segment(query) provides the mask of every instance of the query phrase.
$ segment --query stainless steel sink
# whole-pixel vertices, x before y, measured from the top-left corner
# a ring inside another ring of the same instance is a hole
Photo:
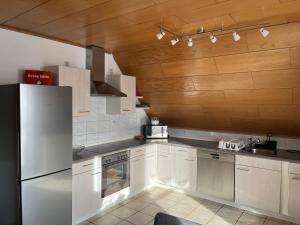
[[[252,148],[248,148],[241,150],[241,152],[245,152],[249,154],[255,154],[269,156],[275,156],[277,155],[277,151],[276,150],[264,149],[260,148],[256,148],[250,149]]]

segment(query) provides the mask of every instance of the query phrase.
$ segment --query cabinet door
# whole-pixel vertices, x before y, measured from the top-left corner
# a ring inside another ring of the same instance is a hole
[[[235,201],[240,204],[254,207],[256,202],[255,189],[255,175],[256,169],[251,167],[236,165],[235,170]]]
[[[72,87],[72,102],[73,112],[73,116],[78,116],[80,115],[79,110],[80,112],[79,107],[80,97],[79,76],[78,71],[74,68],[68,67],[64,67],[60,66],[59,69],[58,73],[59,79],[59,86],[68,86]]]
[[[145,176],[146,172],[145,163],[145,156],[139,156],[131,159],[130,172],[130,189],[131,193],[135,193],[143,189],[145,189],[144,188],[146,184]]]
[[[132,76],[129,76],[128,79],[128,97],[129,95],[128,101],[128,105],[131,112],[135,112],[136,110],[136,78]]]
[[[167,153],[158,152],[157,155],[157,181],[164,184],[169,185],[171,184],[172,176],[172,155]]]
[[[288,215],[293,217],[300,218],[300,197],[299,193],[300,187],[300,175],[293,174],[289,174],[289,191],[288,210]]]
[[[72,176],[72,221],[75,222],[90,216],[98,211],[101,207],[101,169],[95,170]]]
[[[127,95],[127,97],[122,97],[121,100],[121,113],[123,113],[134,112],[136,107],[135,108],[136,100],[135,96],[136,86],[136,79],[135,77],[122,75],[120,78],[121,80],[121,85],[120,83],[121,89],[121,91]]]
[[[128,96],[126,97],[121,97],[121,113],[126,113],[130,112],[129,97],[130,97],[129,94],[129,80],[127,76],[120,76],[121,81],[120,82],[120,90]]]
[[[86,114],[91,111],[90,110],[90,71],[88,70],[78,70],[78,74],[79,78],[78,77],[79,82],[78,87],[79,85],[79,104],[78,109],[79,107],[79,112],[81,115]]]
[[[268,170],[264,169],[250,167],[238,165],[236,165],[235,176],[236,177],[235,184],[235,194],[236,202],[245,205],[259,209],[279,213],[280,201],[280,195],[281,175],[279,171]]]
[[[91,71],[82,69],[69,67],[59,66],[58,75],[58,82],[60,86],[71,86],[72,88],[72,94],[73,112],[73,116],[77,116],[86,115],[90,110],[90,72]]]
[[[155,181],[156,171],[156,155],[153,153],[146,155],[145,160],[146,175],[145,179],[146,183],[146,186],[150,185]]]
[[[257,168],[256,171],[255,181],[254,183],[256,187],[256,194],[255,192],[256,199],[256,203],[254,207],[260,209],[262,209],[268,211],[279,213],[280,205],[281,176],[281,172],[277,171],[262,169]]]
[[[173,185],[176,187],[188,190],[196,191],[197,169],[197,158],[190,158],[184,157],[184,154],[177,154],[175,155],[174,166],[174,181]]]

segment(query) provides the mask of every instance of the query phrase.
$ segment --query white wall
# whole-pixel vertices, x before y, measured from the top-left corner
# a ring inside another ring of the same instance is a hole
[[[16,32],[3,29],[0,29],[0,84],[4,84],[17,83],[22,81],[23,69],[39,69],[44,66],[59,65],[65,65],[66,61],[71,66],[83,68],[85,67],[85,49],[78,47],[34,36]]]
[[[17,83],[22,81],[23,69],[40,69],[44,66],[63,65],[67,63],[73,67],[85,68],[85,59],[86,53],[84,48],[82,48],[54,41],[4,29],[0,29],[0,85],[3,84]],[[140,126],[148,120],[143,110],[139,110],[135,113],[131,113],[126,115],[115,115],[111,116],[106,114],[106,97],[91,97],[92,107],[91,113],[87,116],[83,117],[73,117],[73,143],[78,144],[89,145],[113,141],[121,139],[130,138],[140,133]],[[111,54],[105,54],[105,70],[106,74],[121,74],[120,70]]]

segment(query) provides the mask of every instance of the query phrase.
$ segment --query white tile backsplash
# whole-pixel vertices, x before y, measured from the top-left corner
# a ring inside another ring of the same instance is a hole
[[[86,133],[86,123],[83,121],[79,122],[74,122],[73,125],[73,135],[82,135]]]
[[[87,120],[86,125],[87,123],[86,134],[90,134],[97,133],[98,129],[97,123],[99,122],[88,121]]]
[[[147,123],[148,119],[143,109],[137,109],[136,113],[131,113],[118,115],[114,115],[106,114],[106,97],[91,97],[91,112],[87,116],[73,117],[73,145],[92,145],[110,142],[124,139],[131,138],[136,135],[139,135],[141,130],[140,128],[142,125]]]

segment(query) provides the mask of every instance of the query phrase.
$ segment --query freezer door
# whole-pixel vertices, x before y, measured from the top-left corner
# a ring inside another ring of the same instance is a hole
[[[72,182],[71,169],[65,171],[29,180],[22,181],[21,185],[22,191],[22,225],[72,225]]]
[[[70,168],[72,164],[72,92],[70,87],[63,87],[45,86],[22,84],[20,86],[20,126],[21,160],[21,180],[29,179]]]

